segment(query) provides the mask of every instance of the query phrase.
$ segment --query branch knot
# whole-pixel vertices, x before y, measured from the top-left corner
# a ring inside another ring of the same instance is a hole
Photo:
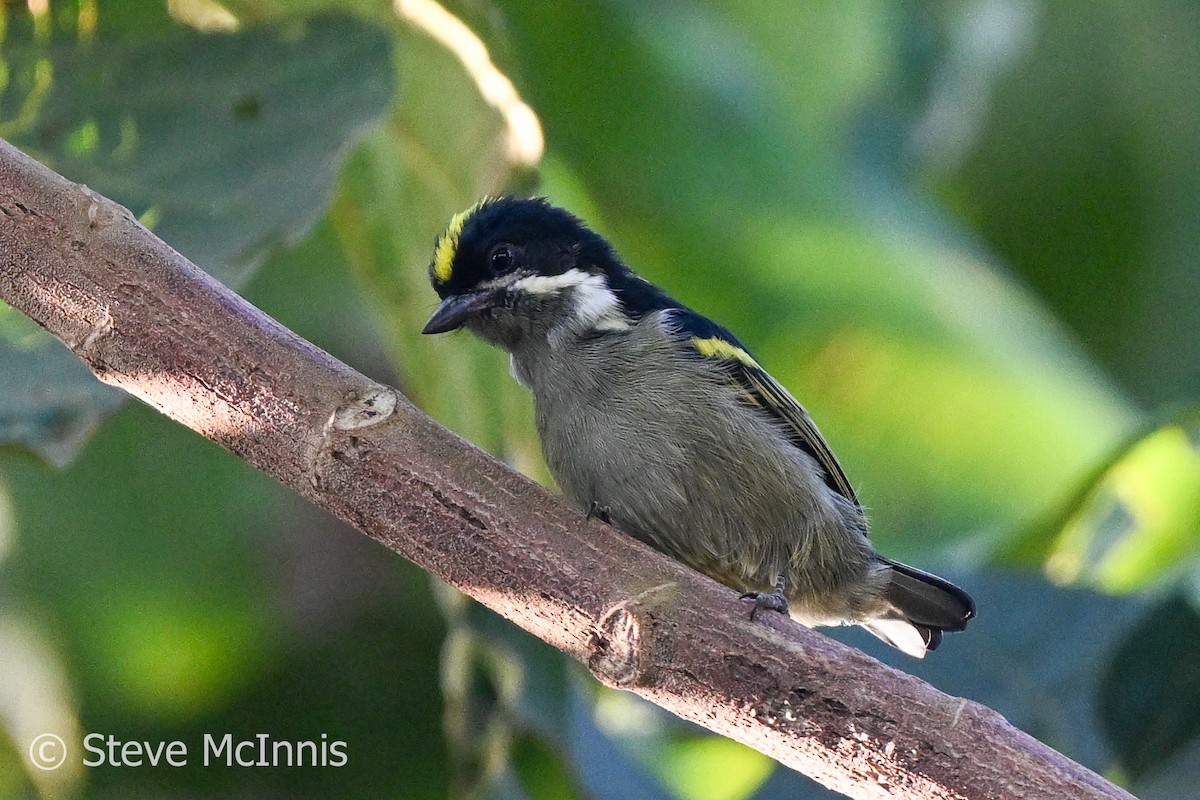
[[[611,607],[593,628],[590,642],[591,654],[588,661],[589,670],[601,681],[617,688],[628,688],[641,682],[647,665],[646,649],[649,644],[643,637],[642,622],[633,610],[651,596],[676,586],[676,582],[668,582],[650,588]]]
[[[604,683],[619,688],[626,688],[636,683],[642,673],[641,642],[641,629],[637,617],[622,603],[608,611],[596,626],[592,634],[590,645],[592,652],[587,663],[590,671]]]
[[[377,385],[373,387],[349,393],[345,402],[334,411],[326,427],[335,430],[352,430],[368,427],[384,421],[394,413],[397,405],[397,398],[395,392],[387,387]]]

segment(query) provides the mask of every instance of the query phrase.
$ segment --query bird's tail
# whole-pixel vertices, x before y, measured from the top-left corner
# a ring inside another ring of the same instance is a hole
[[[921,658],[938,647],[944,631],[961,631],[975,614],[975,603],[966,592],[942,578],[915,568],[887,559],[881,559],[891,570],[890,580],[883,593],[883,598],[890,607],[890,612],[880,617],[860,624],[867,630],[890,645],[914,657]]]

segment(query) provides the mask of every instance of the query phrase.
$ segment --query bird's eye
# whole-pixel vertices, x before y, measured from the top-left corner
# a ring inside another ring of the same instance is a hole
[[[504,274],[515,268],[517,264],[517,257],[515,249],[512,245],[505,243],[501,243],[493,247],[489,254],[489,265],[492,272],[496,275]]]

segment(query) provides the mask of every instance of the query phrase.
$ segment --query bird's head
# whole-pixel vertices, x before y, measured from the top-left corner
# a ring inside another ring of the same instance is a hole
[[[615,330],[630,325],[620,294],[632,283],[649,285],[631,275],[606,241],[571,214],[540,198],[489,197],[471,208],[454,216],[443,234],[436,241],[430,269],[431,282],[442,301],[422,331],[430,335],[465,327],[481,337],[511,350],[561,331]]]

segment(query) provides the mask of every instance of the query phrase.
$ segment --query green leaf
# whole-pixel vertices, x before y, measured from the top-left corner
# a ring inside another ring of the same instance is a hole
[[[1200,306],[1200,262],[1193,256],[1200,247],[1200,199],[1193,189],[1200,180],[1200,153],[1194,121],[1200,113],[1200,47],[1192,34],[1200,23],[1200,8],[1185,2],[1142,7],[1119,2],[1097,2],[1076,6],[1054,3],[1027,7],[1024,23],[1036,29],[1030,49],[995,88],[994,96],[974,123],[979,132],[965,160],[948,180],[968,222],[1038,291],[1088,347],[1135,395],[1153,403],[1200,397],[1200,338],[1195,335],[1195,309]]]
[[[1184,598],[1175,598],[1160,605],[1131,632],[1108,668],[1101,687],[1100,705],[1104,726],[1128,774],[1136,779],[1146,775],[1172,757],[1200,734],[1200,620],[1200,613]]]
[[[527,797],[531,800],[573,800],[584,797],[569,766],[565,761],[562,752],[549,745],[546,739],[530,735],[521,735],[514,744],[512,755],[513,768]]]
[[[382,115],[391,98],[394,83],[389,39],[381,29],[345,15],[329,15],[210,36],[179,27],[150,35],[114,29],[101,18],[99,36],[69,26],[46,33],[22,15],[13,15],[4,32],[3,68],[6,80],[0,88],[0,135],[61,173],[126,205],[164,240],[231,286],[243,283],[270,246],[298,238],[325,212],[345,149]],[[43,333],[28,333],[6,308],[0,311],[0,368],[6,379],[0,390],[0,443],[28,445],[59,465],[69,459],[103,417],[119,404],[121,395],[98,384],[81,363]]]
[[[744,800],[757,790],[777,765],[772,759],[739,743],[721,737],[706,736],[702,737],[689,737],[675,741],[661,753],[655,764],[657,777],[681,800]]]
[[[0,421],[0,445],[16,445],[29,448],[53,464],[62,466],[69,462],[104,418],[122,404],[127,396],[122,392],[100,383],[83,363],[63,345],[14,309],[0,303]]]
[[[1110,591],[1130,591],[1175,578],[1192,565],[1200,550],[1200,424],[1200,411],[1193,410],[1139,438],[1108,465],[1082,495],[1071,502],[1053,527],[1061,531],[1054,540],[1033,534],[1019,546],[1039,553],[1045,548],[1048,570],[1060,582],[1084,580]]]
[[[384,113],[394,88],[389,39],[381,29],[345,15],[328,15],[221,34],[202,34],[181,28],[163,36],[78,39],[62,33],[48,42],[20,38],[19,30],[8,30],[3,61],[11,76],[0,99],[0,129],[9,140],[63,174],[127,205],[138,217],[149,217],[157,235],[232,287],[242,283],[270,244],[291,240],[306,231],[327,207],[344,150]],[[19,111],[36,104],[37,114],[25,119]],[[181,68],[167,73],[161,65],[174,63]]]

